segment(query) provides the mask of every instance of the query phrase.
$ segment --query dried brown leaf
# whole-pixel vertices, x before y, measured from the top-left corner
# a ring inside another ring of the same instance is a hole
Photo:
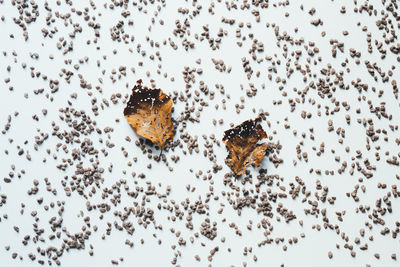
[[[173,103],[172,99],[160,89],[151,89],[146,87],[142,87],[142,81],[138,80],[132,91],[130,98],[124,111],[124,115],[128,122],[135,130],[137,134],[148,139],[162,148],[164,148],[165,144],[173,140],[175,133],[173,124],[171,119],[171,115]]]
[[[262,128],[260,124],[261,118],[259,117],[254,120],[248,120],[237,126],[224,132],[223,141],[229,153],[226,159],[227,165],[233,170],[236,175],[243,175],[248,165],[254,164],[257,168],[260,164],[262,159],[266,153],[268,147],[268,143],[257,144],[257,143],[268,136]]]

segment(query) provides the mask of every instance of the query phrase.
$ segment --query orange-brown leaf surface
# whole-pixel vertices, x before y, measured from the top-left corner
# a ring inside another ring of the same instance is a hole
[[[256,144],[261,140],[267,137],[266,132],[262,128],[260,124],[261,118],[259,117],[254,120],[248,120],[237,126],[224,132],[223,141],[229,153],[226,161],[228,166],[233,170],[236,175],[243,175],[248,165],[254,164],[257,168],[260,164],[262,159],[266,153],[268,147],[268,143]]]
[[[146,87],[142,87],[142,81],[138,80],[132,91],[130,98],[124,111],[124,115],[128,122],[135,130],[137,134],[148,139],[162,148],[164,148],[165,144],[173,139],[175,134],[174,131],[174,127],[171,119],[171,115],[173,103],[172,99],[160,89],[151,89]]]

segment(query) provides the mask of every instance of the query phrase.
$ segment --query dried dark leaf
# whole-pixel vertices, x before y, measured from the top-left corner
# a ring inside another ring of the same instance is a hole
[[[262,128],[260,124],[261,118],[259,117],[254,120],[248,120],[233,128],[225,131],[223,141],[226,146],[229,153],[226,159],[227,165],[233,170],[236,175],[240,175],[244,173],[248,165],[254,164],[258,167],[260,164],[262,159],[266,153],[268,147],[267,143],[258,144],[259,141],[267,137],[266,132]]]
[[[124,111],[124,115],[132,127],[135,129],[136,133],[148,139],[162,148],[164,148],[165,144],[173,140],[175,133],[173,124],[171,119],[171,115],[173,103],[171,98],[159,89],[151,89],[146,87],[142,87],[142,81],[138,80],[132,91],[130,98]]]

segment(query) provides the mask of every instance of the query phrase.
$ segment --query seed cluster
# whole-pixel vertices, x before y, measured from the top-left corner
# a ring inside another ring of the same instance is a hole
[[[400,149],[399,122],[400,9],[397,0],[367,1],[248,1],[168,1],[163,0],[53,1],[0,0],[0,75],[2,111],[0,197],[0,236],[0,261],[14,260],[23,266],[33,263],[48,266],[61,265],[64,259],[78,252],[93,257],[106,257],[109,265],[146,266],[145,262],[134,262],[118,248],[126,247],[133,254],[149,243],[169,253],[169,261],[162,266],[266,266],[269,260],[282,266],[310,263],[289,255],[293,251],[308,252],[307,238],[323,237],[312,247],[325,248],[317,266],[358,258],[367,266],[397,266],[399,245]],[[133,86],[140,79],[151,88],[161,88],[174,103],[172,115],[176,132],[172,141],[161,148],[135,134],[122,116]],[[222,141],[224,132],[243,135],[250,129],[228,130],[255,117],[267,132],[267,153],[259,168],[247,168],[239,178],[225,163],[226,150]],[[120,247],[114,247],[104,256],[96,248],[122,235]]]

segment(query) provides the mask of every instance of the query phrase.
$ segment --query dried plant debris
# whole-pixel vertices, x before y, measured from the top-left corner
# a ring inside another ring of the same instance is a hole
[[[152,89],[142,86],[142,80],[138,80],[132,91],[130,98],[124,111],[124,115],[128,122],[135,130],[137,134],[150,140],[162,148],[164,148],[167,142],[171,142],[175,135],[173,123],[171,118],[171,114],[173,105],[172,99],[160,89]]]
[[[262,159],[267,151],[268,143],[257,143],[267,137],[267,135],[260,124],[261,117],[258,117],[252,121],[252,119],[245,121],[241,124],[224,132],[224,136],[222,141],[224,142],[229,153],[225,163],[233,170],[236,175],[243,175],[248,165],[254,164],[258,168]]]

